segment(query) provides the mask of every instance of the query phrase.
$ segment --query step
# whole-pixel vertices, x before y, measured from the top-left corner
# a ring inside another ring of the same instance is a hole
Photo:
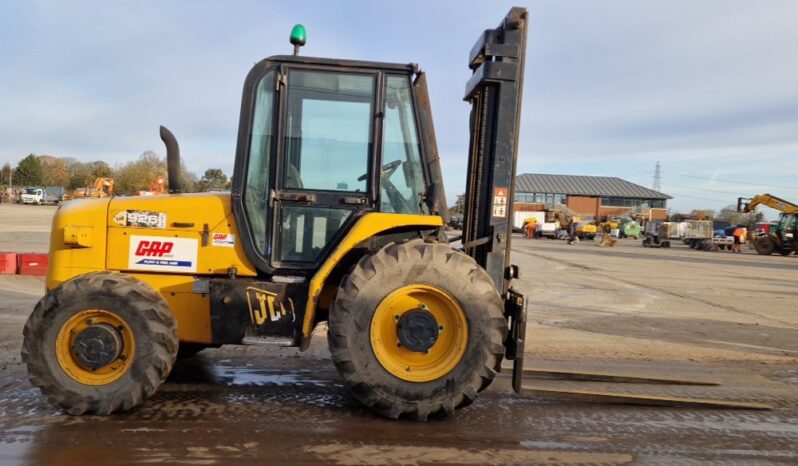
[[[247,336],[242,339],[241,343],[245,345],[268,346],[276,346],[289,347],[294,345],[294,340],[292,337],[278,336]]]

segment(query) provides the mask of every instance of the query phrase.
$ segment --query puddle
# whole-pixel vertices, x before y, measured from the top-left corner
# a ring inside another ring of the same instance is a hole
[[[215,364],[207,367],[208,370],[216,380],[217,383],[234,386],[260,386],[264,385],[285,386],[307,385],[322,386],[330,384],[329,381],[313,378],[312,371],[306,370],[299,370],[291,371],[256,368],[249,366],[233,366],[227,365]]]

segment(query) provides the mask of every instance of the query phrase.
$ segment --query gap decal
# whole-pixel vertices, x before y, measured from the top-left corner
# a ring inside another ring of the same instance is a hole
[[[212,246],[217,247],[226,247],[233,248],[235,245],[235,234],[219,233],[212,233]]]
[[[140,236],[132,235],[130,241],[128,269],[133,270],[142,270],[168,272],[196,272],[197,268],[198,244],[198,239],[152,236]]]

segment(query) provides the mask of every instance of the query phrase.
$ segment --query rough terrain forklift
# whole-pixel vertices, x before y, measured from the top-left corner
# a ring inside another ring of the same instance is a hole
[[[33,385],[70,414],[108,414],[140,405],[167,378],[178,355],[227,344],[294,346],[307,350],[314,327],[328,321],[331,356],[353,396],[383,416],[425,419],[432,415],[447,415],[475,400],[494,378],[504,358],[515,360],[514,387],[519,390],[525,321],[524,297],[509,285],[519,271],[509,263],[512,213],[527,28],[527,10],[514,7],[497,28],[484,31],[470,53],[465,99],[472,105],[462,249],[453,249],[444,233],[446,203],[425,76],[416,65],[303,57],[296,52],[305,42],[304,28],[296,27],[291,36],[295,55],[270,57],[254,65],[244,84],[233,181],[230,193],[183,194],[178,180],[179,147],[172,133],[161,127],[169,168],[169,196],[94,198],[62,204],[53,221],[46,293],[26,322],[22,354]]]

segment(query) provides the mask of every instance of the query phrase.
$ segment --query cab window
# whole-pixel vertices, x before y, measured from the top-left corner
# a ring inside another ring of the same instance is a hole
[[[410,83],[408,76],[393,76],[389,75],[385,81],[385,110],[384,114],[381,183],[381,211],[386,212],[414,214],[427,213],[426,205],[422,202],[425,188],[419,141],[416,126]]]
[[[262,255],[267,256],[267,236],[266,232],[267,220],[269,213],[270,169],[272,157],[273,123],[273,107],[275,83],[275,72],[268,72],[260,81],[255,92],[252,127],[250,133],[249,157],[244,194],[244,206],[255,246]]]
[[[288,74],[288,88],[285,141],[284,186],[288,189],[366,192],[368,164],[373,142],[372,128],[375,94],[375,76],[318,71],[290,70]]]

